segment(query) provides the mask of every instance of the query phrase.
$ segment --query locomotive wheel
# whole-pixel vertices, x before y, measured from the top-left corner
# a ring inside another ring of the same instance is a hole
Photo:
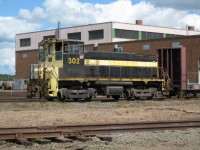
[[[117,101],[118,99],[119,101],[120,96],[121,95],[112,95],[112,98]]]
[[[197,93],[195,91],[193,94],[193,98],[197,98]]]
[[[57,94],[57,97],[60,102],[64,102],[65,98],[63,98],[61,97],[61,93],[59,91]]]
[[[65,98],[59,98],[58,96],[58,100],[61,102],[64,102],[65,100]]]
[[[170,98],[171,98],[171,95],[170,94],[165,97]]]
[[[148,97],[147,96],[147,100],[152,100],[153,99],[153,95]]]
[[[125,99],[129,101],[130,100],[133,98],[130,96],[127,95],[129,94],[124,94]]]
[[[49,101],[54,101],[54,98],[53,97],[52,97],[45,98]]]
[[[92,96],[91,96],[87,98],[86,97],[85,101],[90,102],[92,101]]]
[[[91,102],[92,100],[92,98],[86,98],[85,101],[87,102]]]
[[[139,97],[134,96],[135,100],[139,100],[141,98]]]
[[[78,102],[80,100],[77,98],[72,99],[76,102]]]

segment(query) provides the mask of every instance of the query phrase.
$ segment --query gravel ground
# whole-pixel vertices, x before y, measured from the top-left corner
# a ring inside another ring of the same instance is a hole
[[[95,102],[87,103],[80,102],[76,103],[13,103],[1,103],[0,108],[0,127],[33,126],[56,125],[79,124],[104,123],[121,122],[150,121],[173,120],[179,120],[196,119],[200,120],[200,100],[191,100],[185,101],[182,100],[178,101],[130,101],[108,102],[103,102],[99,101]],[[76,140],[72,143],[54,143],[42,145],[35,142],[33,146],[27,147],[10,142],[0,141],[0,149],[3,150],[22,150],[29,149],[33,150],[44,149],[51,150],[70,149],[75,150],[82,149],[86,150],[101,149],[111,150],[118,149],[122,150],[133,149],[142,150],[153,149],[158,150],[163,149],[170,150],[174,149],[179,150],[185,149],[186,150],[200,150],[200,129],[189,129],[187,130],[176,131],[142,132],[134,133],[116,134],[108,135],[112,138],[112,142],[102,141],[98,137],[93,137],[91,141],[83,142]]]

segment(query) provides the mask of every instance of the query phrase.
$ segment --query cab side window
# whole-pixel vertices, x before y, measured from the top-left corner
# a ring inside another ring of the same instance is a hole
[[[39,49],[38,47],[39,51],[39,61],[41,61],[41,62],[45,61],[45,52],[44,45],[39,45]]]
[[[62,42],[58,42],[60,43],[56,43],[55,46],[55,60],[62,60]]]
[[[48,54],[52,54],[52,44],[49,44],[48,47]]]

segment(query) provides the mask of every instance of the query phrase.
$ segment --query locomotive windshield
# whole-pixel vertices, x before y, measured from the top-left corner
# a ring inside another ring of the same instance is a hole
[[[64,53],[77,53],[75,54],[83,53],[84,49],[84,45],[81,43],[64,43]]]

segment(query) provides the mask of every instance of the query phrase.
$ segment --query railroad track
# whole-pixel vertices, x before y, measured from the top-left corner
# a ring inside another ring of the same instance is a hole
[[[0,92],[0,103],[19,102],[48,102],[47,100],[43,99],[39,99],[39,97],[35,97],[34,99],[28,99],[26,96],[26,90],[18,90],[20,91],[12,90],[3,90],[1,91]],[[99,96],[92,100],[93,101],[111,102],[113,102],[116,101],[111,98],[108,98],[105,96]],[[158,98],[154,98],[153,100],[158,101],[166,101],[181,100],[176,97],[168,98],[160,97],[161,98],[156,97]],[[200,98],[183,98],[185,99],[181,99],[184,100],[200,100]],[[120,98],[119,101],[126,101],[125,98]],[[66,100],[63,102],[74,102],[73,100]],[[78,101],[75,102],[88,102],[89,101],[80,100]],[[54,101],[55,102],[59,102],[56,98]],[[133,98],[132,100],[134,100]]]
[[[49,102],[47,100],[43,99],[38,99],[40,98],[36,99],[28,99],[25,97],[0,97],[0,103],[12,103],[17,102],[15,103],[20,102],[24,102],[22,103],[26,102],[24,103],[29,102]]]
[[[49,101],[45,99],[33,98],[35,99],[29,99],[25,97],[0,97],[0,103],[12,103],[16,102],[16,103],[20,102],[24,103],[28,102],[32,103],[37,102],[61,102],[56,99],[52,101]],[[110,98],[96,98],[91,101],[93,102],[118,102],[115,100],[114,100]],[[181,100],[177,98],[164,99],[157,98],[152,100],[153,101],[174,101]],[[78,101],[70,100],[66,100],[60,103],[71,103],[76,102],[74,103],[81,102],[91,102],[89,101],[80,100]],[[193,98],[191,99],[180,99],[186,101],[187,100],[200,100],[200,98]],[[122,98],[118,100],[119,101],[127,101],[126,99]],[[134,99],[133,99],[129,101],[134,101]],[[139,101],[144,101],[142,100],[136,100]],[[148,101],[147,99],[146,101]]]
[[[37,98],[32,99],[24,97],[0,97],[0,103],[7,103],[22,102],[33,102],[31,103],[36,102],[60,102],[59,100],[55,99],[53,101],[49,101],[45,99],[41,99]],[[111,98],[101,97],[100,97],[93,99],[92,102],[117,102],[117,101],[113,99]],[[64,103],[79,102],[90,102],[92,101],[82,100],[77,101],[71,100],[66,100],[62,102]],[[118,101],[127,101],[126,99],[122,98],[121,97]],[[132,102],[134,100],[133,98]],[[157,98],[156,101],[158,100]]]
[[[10,140],[23,139],[44,138],[51,138],[66,137],[70,138],[70,137],[91,136],[106,134],[109,134],[119,132],[134,132],[145,131],[166,130],[174,130],[192,128],[200,128],[200,120],[186,120],[184,121],[176,121],[154,122],[145,122],[123,123],[101,124],[82,125],[78,125],[56,126],[47,126],[31,127],[27,127],[5,128],[0,128],[0,140]]]

